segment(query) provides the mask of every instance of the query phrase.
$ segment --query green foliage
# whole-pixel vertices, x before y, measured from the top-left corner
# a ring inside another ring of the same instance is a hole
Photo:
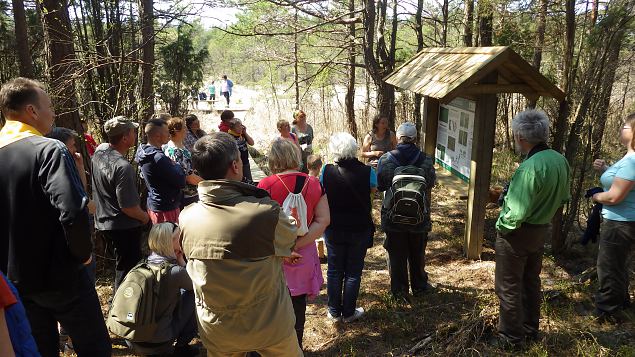
[[[207,49],[195,49],[193,41],[193,28],[189,26],[178,26],[175,40],[167,43],[159,48],[160,60],[162,63],[161,70],[158,74],[159,81],[158,90],[162,100],[170,106],[170,112],[174,115],[178,115],[183,100],[190,92],[192,88],[197,88],[202,85],[203,77],[203,67],[209,54]]]

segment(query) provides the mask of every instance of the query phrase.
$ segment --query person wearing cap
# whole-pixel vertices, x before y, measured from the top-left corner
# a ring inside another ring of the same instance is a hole
[[[428,277],[425,271],[425,251],[428,237],[428,233],[431,229],[430,218],[430,191],[436,181],[433,157],[428,156],[415,145],[417,134],[416,126],[410,122],[405,122],[397,128],[396,135],[398,142],[396,149],[382,155],[378,162],[378,191],[386,191],[391,187],[395,169],[401,166],[411,165],[423,169],[425,173],[424,177],[428,188],[427,217],[421,224],[415,225],[407,230],[393,225],[388,216],[387,211],[382,208],[381,224],[386,236],[384,247],[388,254],[388,265],[391,282],[391,292],[396,298],[403,299],[409,302],[409,288],[411,288],[414,296],[419,296],[431,290],[432,286],[428,282]],[[410,279],[408,279],[408,269],[410,273]]]
[[[108,242],[112,243],[116,260],[115,269],[115,291],[119,287],[125,276],[141,259],[141,240],[145,226],[149,220],[149,216],[140,206],[140,200],[137,188],[135,170],[125,157],[131,147],[135,146],[138,124],[120,115],[107,121],[104,125],[104,130],[108,138],[108,142],[100,144],[96,149],[92,159],[92,173],[93,199],[96,204],[95,221],[95,227]]]
[[[28,78],[15,78],[3,84],[0,90],[0,108],[7,124],[0,130],[0,246],[0,268],[15,286],[21,297],[39,353],[43,356],[59,356],[57,320],[63,325],[72,339],[77,356],[111,356],[111,346],[96,291],[86,268],[91,261],[92,248],[87,207],[88,199],[79,177],[75,163],[69,151],[60,141],[42,137],[51,131],[55,118],[52,101],[41,83]]]

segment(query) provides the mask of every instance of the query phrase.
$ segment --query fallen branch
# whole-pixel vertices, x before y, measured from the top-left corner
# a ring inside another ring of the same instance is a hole
[[[417,352],[421,350],[433,340],[433,336],[434,335],[430,334],[415,344],[408,352],[408,353],[412,355],[417,353]]]

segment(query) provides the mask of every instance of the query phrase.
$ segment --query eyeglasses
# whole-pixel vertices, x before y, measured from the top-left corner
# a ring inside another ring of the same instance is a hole
[[[169,223],[172,225],[172,233],[173,233],[179,228],[177,224],[173,222],[166,222]]]

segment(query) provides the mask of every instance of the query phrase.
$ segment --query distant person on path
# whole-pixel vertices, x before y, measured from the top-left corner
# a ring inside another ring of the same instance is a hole
[[[434,158],[428,156],[419,149],[415,144],[417,133],[415,125],[410,122],[406,122],[397,129],[396,136],[399,143],[395,149],[382,155],[378,162],[378,187],[379,191],[385,192],[381,212],[381,222],[382,228],[386,234],[384,245],[388,255],[388,265],[390,277],[391,292],[394,297],[410,303],[409,290],[412,289],[413,296],[420,296],[432,290],[432,286],[428,282],[428,276],[425,270],[425,250],[427,245],[428,233],[431,229],[430,210],[430,197],[427,196],[435,184],[436,180],[434,165]],[[398,191],[397,187],[405,184],[414,189],[416,184],[422,192],[413,197],[408,197],[418,203],[419,207],[413,211],[411,216],[399,211]],[[408,177],[395,185],[393,181],[397,175],[412,175],[416,177]],[[418,184],[418,177],[424,178],[425,184]],[[405,224],[400,218],[406,218],[410,220]],[[419,216],[421,220],[412,220]]]
[[[248,146],[254,146],[254,141],[248,133],[246,128],[239,119],[234,118],[230,122],[230,128],[228,133],[234,137],[238,146],[240,153],[243,166],[243,182],[249,183],[253,182],[249,159],[249,155]]]
[[[504,200],[496,226],[498,233],[495,245],[496,260],[495,279],[495,290],[500,302],[500,312],[497,342],[517,349],[521,347],[525,340],[537,340],[539,331],[540,305],[542,300],[539,275],[542,267],[542,256],[551,221],[558,208],[570,199],[569,187],[570,171],[567,161],[561,154],[549,148],[546,143],[549,137],[549,119],[543,111],[527,110],[516,115],[512,122],[516,151],[527,156],[514,173]]]
[[[631,305],[629,293],[629,258],[635,242],[635,112],[627,117],[621,129],[620,140],[627,152],[624,157],[609,167],[604,160],[595,160],[594,168],[603,173],[600,179],[604,192],[593,194],[593,200],[603,205],[602,215],[604,219],[602,226],[597,260],[598,290],[595,297],[596,315],[600,320],[612,320],[621,321],[624,317],[623,310]]]
[[[187,128],[187,132],[185,137],[183,141],[185,148],[191,152],[193,148],[194,143],[200,138],[206,135],[205,131],[202,130],[200,126],[200,122],[197,116],[193,114],[189,114],[185,116],[185,123]]]
[[[184,141],[187,130],[184,120],[178,117],[172,117],[168,122],[168,128],[170,136],[170,140],[163,148],[164,153],[174,162],[180,166],[186,176],[186,185],[183,189],[183,197],[180,205],[180,209],[198,200],[197,184],[203,180],[192,170],[191,153],[184,145]]]
[[[161,267],[166,272],[160,281],[160,288],[156,306],[154,312],[158,320],[155,335],[146,341],[138,342],[126,341],[136,352],[148,356],[163,356],[167,355],[183,357],[198,356],[198,351],[189,345],[190,341],[196,336],[197,331],[194,294],[191,280],[185,268],[186,264],[179,241],[180,237],[179,227],[173,222],[163,222],[153,226],[148,235],[148,246],[151,252],[147,259],[148,264],[157,268]],[[113,311],[122,310],[113,305]],[[115,299],[112,304],[117,304],[121,300]]]
[[[144,128],[149,143],[140,145],[135,156],[135,160],[139,165],[148,190],[147,206],[149,214],[153,224],[167,221],[178,223],[182,194],[182,190],[186,185],[186,175],[181,167],[164,154],[162,146],[169,142],[169,131],[167,122],[159,119],[151,119]]]
[[[296,261],[299,255],[291,253],[297,238],[295,221],[286,215],[277,202],[270,198],[267,192],[254,186],[239,182],[243,176],[241,159],[234,138],[226,133],[213,133],[196,142],[193,154],[193,164],[204,180],[199,185],[200,201],[185,208],[180,216],[183,251],[187,259],[187,270],[194,286],[200,338],[207,350],[207,356],[244,356],[246,352],[255,351],[264,356],[296,357],[302,355],[294,328],[294,312],[282,269],[282,257],[288,257]]]
[[[330,139],[328,149],[335,163],[324,166],[321,177],[321,181],[327,194],[331,221],[324,234],[326,242],[328,267],[327,274],[328,311],[326,316],[333,321],[353,322],[363,316],[365,309],[356,306],[366,251],[372,245],[375,228],[372,218],[371,194],[376,191],[377,177],[374,169],[364,164],[357,159],[358,146],[356,141],[349,133],[336,133]]]
[[[72,339],[78,356],[111,356],[110,340],[104,322],[98,297],[85,266],[91,262],[92,247],[86,206],[88,201],[73,159],[67,149],[61,142],[43,137],[51,131],[55,116],[52,103],[42,84],[31,79],[15,78],[5,83],[0,90],[0,109],[6,121],[0,133],[0,194],[0,267],[19,291],[40,353],[44,357],[59,356],[59,346],[57,321],[61,322]]]
[[[114,293],[118,288],[125,276],[141,259],[141,243],[145,227],[150,219],[149,215],[141,209],[139,195],[137,187],[135,170],[125,157],[131,147],[135,145],[137,134],[138,124],[121,115],[107,121],[104,125],[104,130],[108,138],[108,143],[104,143],[98,146],[92,159],[92,173],[93,199],[96,204],[95,227],[114,248],[115,266]]]
[[[375,168],[376,168],[380,157],[385,154],[385,153],[395,149],[397,145],[397,139],[395,134],[388,129],[389,122],[387,116],[380,114],[374,117],[372,127],[372,131],[367,134],[364,139],[361,156],[367,160],[367,164]]]
[[[258,187],[266,190],[282,207],[291,194],[301,194],[306,206],[306,226],[309,230],[297,238],[294,250],[303,257],[295,264],[284,262],[283,269],[291,298],[296,319],[295,328],[299,344],[301,348],[304,329],[307,300],[319,296],[320,288],[324,282],[317,250],[315,240],[320,237],[330,222],[330,215],[327,197],[318,179],[298,171],[301,164],[298,147],[286,140],[276,139],[272,144],[269,154],[269,165],[272,175],[259,182]],[[298,216],[297,220],[303,218]]]
[[[227,103],[226,107],[229,107],[230,102],[230,98],[232,94],[233,83],[229,78],[228,80],[227,75],[223,75],[222,77],[221,86],[221,95],[225,98]]]
[[[297,136],[293,133],[291,132],[290,127],[290,123],[286,120],[279,120],[276,125],[282,139],[288,140],[292,142],[298,146],[300,149],[300,145],[298,141]]]
[[[225,110],[221,113],[220,117],[221,121],[218,127],[220,132],[228,132],[230,128],[230,123],[234,118],[234,113],[230,110]]]
[[[307,158],[313,151],[312,144],[314,137],[313,128],[308,124],[306,120],[306,116],[305,112],[301,110],[298,110],[293,113],[293,126],[291,132],[296,135],[299,144],[301,149],[302,157],[302,166],[301,171],[307,173],[308,173],[307,164]]]
[[[216,88],[215,81],[212,81],[208,88],[210,95],[210,100],[215,101],[216,99]]]

